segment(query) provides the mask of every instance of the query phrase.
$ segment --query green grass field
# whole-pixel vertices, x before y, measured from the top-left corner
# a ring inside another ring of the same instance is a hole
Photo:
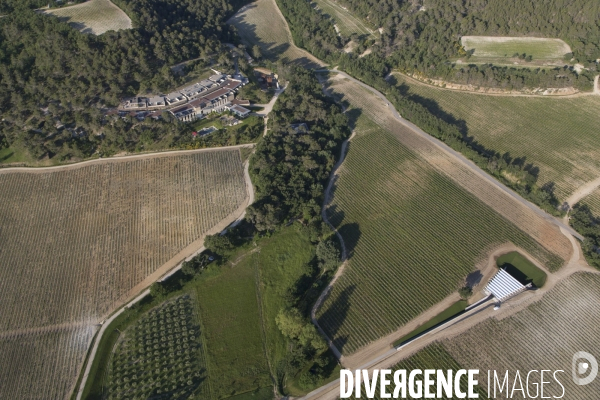
[[[514,268],[515,269],[524,275],[524,277],[527,282],[531,281],[537,288],[541,288],[545,283],[547,278],[547,274],[528,260],[518,252],[511,252],[500,256],[497,260],[498,267],[505,267],[512,273],[510,270]]]
[[[486,147],[501,153],[508,152],[515,158],[525,157],[525,163],[530,163],[539,168],[538,185],[549,183],[555,185],[555,193],[562,202],[578,187],[600,175],[600,138],[597,133],[600,125],[600,96],[586,96],[575,98],[554,98],[498,96],[468,93],[432,87],[395,73],[398,83],[406,93],[427,106],[435,114],[449,121],[457,121],[464,133]]]
[[[355,33],[362,36],[363,35],[371,36],[373,38],[377,38],[378,34],[376,33],[352,13],[335,0],[315,0],[315,2],[323,14],[330,16],[338,28],[341,35],[348,38],[350,35]]]
[[[167,301],[148,298],[139,308],[123,314],[110,326],[100,345],[84,398],[94,399],[103,394],[114,394],[113,398],[123,398],[125,388],[128,394],[142,396],[150,389],[154,395],[182,393],[195,399],[214,399],[229,398],[240,394],[263,393],[261,389],[268,388],[272,396],[272,386],[263,341],[256,289],[255,269],[252,263],[241,263],[233,267],[228,266],[218,267],[213,264],[201,275],[186,283],[183,288],[170,294]],[[189,311],[180,315],[179,306],[183,298],[183,308]],[[134,393],[132,378],[139,383],[138,391]],[[179,272],[172,279],[177,280],[184,277]],[[253,399],[269,398],[262,395]],[[171,327],[163,332],[162,326]],[[172,310],[174,303],[177,313]]]
[[[99,35],[109,30],[132,29],[132,24],[131,19],[118,7],[108,0],[88,0],[86,2],[72,6],[49,10],[45,13],[53,15],[68,23],[83,33],[89,33]]]
[[[566,390],[563,398],[576,399],[595,399],[600,390],[600,379],[584,386],[577,386],[571,378],[572,358],[576,351],[586,351],[596,356],[600,343],[600,336],[596,333],[600,322],[600,273],[576,273],[561,282],[539,300],[512,316],[502,319],[490,318],[458,336],[443,343],[444,348],[464,367],[482,371],[495,370],[503,374],[507,370],[511,370],[510,381],[514,380],[515,371],[548,370],[563,370],[556,375]],[[546,375],[552,382],[545,385],[544,396],[553,397],[561,397],[562,389],[551,376]],[[540,382],[540,374],[531,375],[534,381]],[[530,398],[534,397],[534,387],[530,386],[532,390]]]
[[[459,288],[465,278],[493,247],[509,241],[521,246],[553,269],[561,265],[562,260],[550,253],[531,238],[472,195],[460,188],[452,181],[436,172],[432,166],[406,148],[389,132],[378,127],[362,115],[356,127],[357,136],[352,140],[335,188],[333,202],[326,208],[329,218],[343,236],[350,253],[349,265],[318,312],[319,323],[343,353],[348,354],[369,343],[394,331]]]
[[[20,148],[9,147],[0,149],[0,164],[21,163],[27,163],[32,161],[28,154],[25,150]]]
[[[563,41],[559,39],[536,38],[530,37],[500,37],[478,36],[463,36],[461,40],[463,47],[468,51],[473,51],[472,57],[469,58],[469,63],[485,62],[502,64],[505,63],[513,64],[519,58],[513,56],[516,54],[525,54],[532,57],[533,62],[539,61],[552,64],[565,65],[564,56],[568,53],[572,53],[570,47]]]
[[[418,327],[414,330],[400,338],[393,343],[393,346],[398,346],[411,339],[419,335],[441,323],[455,316],[465,310],[468,304],[465,300],[460,300],[452,305],[430,320],[423,324]]]
[[[250,263],[240,263],[234,267],[223,266],[219,274],[202,280],[201,284],[194,285],[200,311],[202,327],[206,340],[207,367],[212,399],[224,398],[271,385],[263,344],[256,289],[255,270]]]
[[[282,308],[290,305],[290,294],[299,293],[309,290],[314,279],[314,270],[311,263],[315,255],[315,246],[310,242],[307,230],[297,224],[286,228],[269,238],[265,238],[260,241],[260,251],[254,253],[242,262],[247,262],[253,264],[259,273],[260,289],[260,300],[265,333],[267,353],[277,382],[284,390],[287,395],[300,396],[317,387],[340,376],[338,367],[330,372],[330,376],[316,383],[309,388],[301,386],[298,382],[302,371],[294,375],[290,375],[288,366],[290,349],[292,345],[289,339],[283,336],[276,324],[275,319]]]

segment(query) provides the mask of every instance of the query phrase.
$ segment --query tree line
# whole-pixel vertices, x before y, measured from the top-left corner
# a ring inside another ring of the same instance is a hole
[[[585,91],[592,90],[593,78],[598,69],[596,61],[600,56],[600,4],[592,0],[579,0],[572,2],[565,0],[525,0],[508,4],[501,0],[430,0],[423,3],[405,0],[339,0],[343,4],[370,23],[383,28],[381,40],[371,47],[372,53],[364,58],[375,68],[384,58],[387,68],[431,78],[443,79],[450,82],[511,90],[519,90],[525,88],[558,88],[573,87]],[[476,35],[557,37],[566,40],[574,52],[565,56],[565,67],[530,68],[468,64],[468,54],[460,43],[460,38],[466,35]],[[358,57],[371,42],[371,38],[353,38],[358,44],[354,53],[346,54],[340,48],[351,39],[334,35],[333,21],[319,12],[309,0],[277,0],[290,25],[296,44],[308,50],[318,57],[331,63],[337,63],[341,57]],[[587,68],[577,74],[570,65],[572,57],[574,62],[582,63]],[[460,58],[465,59],[465,65],[458,65],[454,62]]]
[[[224,233],[206,236],[204,245],[208,251],[182,264],[182,273],[190,277],[200,275],[211,261],[224,265],[226,260],[260,237],[277,235],[281,229],[294,221],[296,229],[303,230],[310,240],[314,256],[304,275],[290,287],[281,286],[282,302],[274,322],[288,342],[286,353],[273,366],[274,378],[281,393],[285,393],[286,381],[294,380],[303,390],[311,390],[325,378],[330,376],[337,364],[336,359],[310,320],[310,309],[335,272],[340,262],[339,244],[321,217],[321,208],[324,198],[324,188],[341,149],[341,143],[350,135],[347,118],[336,104],[322,93],[322,88],[314,73],[293,65],[278,65],[279,79],[287,82],[286,91],[280,96],[269,119],[271,125],[267,135],[258,141],[255,152],[250,158],[250,173],[255,190],[256,201],[246,209],[246,220]],[[167,283],[156,283],[151,290],[153,295],[164,296],[169,289]]]

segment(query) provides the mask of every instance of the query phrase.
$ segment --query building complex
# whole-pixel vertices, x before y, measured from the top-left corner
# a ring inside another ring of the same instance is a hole
[[[152,116],[156,116],[166,109],[179,120],[185,122],[190,122],[203,117],[212,112],[231,111],[240,117],[246,117],[251,111],[243,106],[249,104],[235,99],[237,91],[249,81],[239,73],[233,76],[217,73],[209,78],[185,87],[181,90],[164,95],[147,98],[140,97],[125,99],[119,106],[119,111],[154,111]]]

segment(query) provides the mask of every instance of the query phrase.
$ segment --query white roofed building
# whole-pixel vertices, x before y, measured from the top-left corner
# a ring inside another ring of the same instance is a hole
[[[489,295],[493,295],[500,302],[504,301],[526,290],[531,285],[524,285],[504,269],[500,269],[496,275],[492,279],[485,288],[484,292]]]

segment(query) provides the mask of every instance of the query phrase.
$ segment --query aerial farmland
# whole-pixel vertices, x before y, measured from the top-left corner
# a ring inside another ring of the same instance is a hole
[[[83,3],[57,9],[49,9],[46,13],[57,17],[65,21],[83,33],[88,33],[98,35],[111,30],[132,29],[132,23],[127,14],[109,0],[89,0]]]
[[[239,149],[196,152],[180,155],[145,156],[112,161],[100,161],[49,170],[1,170],[0,179],[4,188],[0,238],[3,250],[0,254],[1,289],[10,301],[3,301],[1,307],[0,338],[2,359],[23,363],[22,369],[3,370],[0,374],[0,397],[13,398],[41,395],[46,398],[63,398],[72,391],[88,347],[99,323],[115,309],[201,247],[205,233],[222,229],[242,213],[248,196]],[[37,376],[36,385],[32,385],[30,376]],[[52,365],[40,360],[51,360]]]
[[[599,145],[596,133],[600,118],[596,111],[600,105],[600,97],[592,94],[583,94],[572,98],[500,95],[490,95],[439,88],[427,85],[400,74],[394,74],[398,84],[408,95],[417,96],[434,101],[438,104],[437,112],[441,115],[452,115],[455,121],[462,123],[464,133],[472,137],[483,145],[502,153],[507,152],[514,158],[524,157],[525,163],[530,163],[539,169],[539,185],[552,184],[559,200],[564,201],[580,186],[597,176],[600,171]]]
[[[351,255],[348,267],[317,314],[320,324],[343,353],[352,353],[378,338],[391,333],[458,289],[465,278],[494,249],[510,241],[533,255],[553,270],[559,269],[568,257],[569,246],[560,233],[548,227],[548,236],[539,242],[528,235],[526,226],[518,223],[513,224],[496,211],[428,164],[426,156],[422,157],[410,150],[371,117],[377,114],[366,105],[371,99],[375,111],[376,100],[368,97],[368,93],[346,80],[333,78],[329,90],[348,102],[360,112],[348,155],[341,168],[327,213],[331,222],[344,238]],[[555,253],[554,240],[563,245],[563,258]],[[459,235],[463,238],[459,246],[454,239]]]

